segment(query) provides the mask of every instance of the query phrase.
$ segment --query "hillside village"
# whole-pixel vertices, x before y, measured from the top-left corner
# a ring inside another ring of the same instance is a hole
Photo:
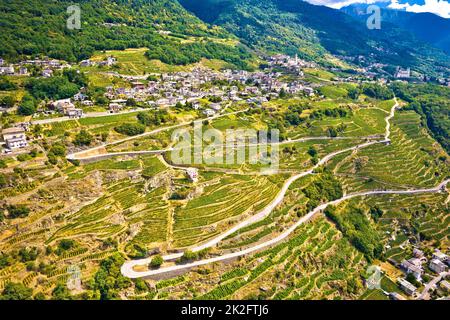
[[[117,75],[127,81],[128,87],[106,87],[104,96],[109,102],[107,109],[103,114],[111,114],[123,112],[130,107],[129,103],[142,103],[142,108],[163,109],[173,107],[180,104],[186,105],[195,110],[200,110],[207,117],[213,116],[220,112],[229,104],[243,101],[252,106],[259,106],[273,98],[277,98],[281,94],[304,94],[308,96],[313,96],[315,91],[312,85],[304,81],[285,82],[279,79],[284,74],[279,71],[272,71],[276,68],[283,68],[288,72],[292,72],[298,77],[302,77],[301,67],[313,67],[314,65],[299,59],[283,55],[272,56],[268,61],[269,69],[263,72],[252,72],[236,70],[215,71],[207,68],[195,68],[190,72],[184,72],[164,73],[160,75],[151,75],[147,77]],[[53,101],[43,101],[33,117],[42,119],[46,115],[57,115],[75,120],[89,115],[84,113],[83,108],[95,105],[83,88],[71,98]],[[73,67],[58,60],[43,59],[41,60],[27,60],[0,70],[7,70],[7,74],[24,76],[29,74],[25,65],[43,68],[41,77],[51,77],[54,71],[62,70]],[[30,123],[18,123],[14,129],[19,135],[11,137],[8,129],[2,133],[7,148],[3,151],[9,153],[15,149],[22,148],[27,146],[24,133],[29,127]],[[80,62],[80,66],[91,66],[95,64],[102,66],[113,66],[116,62],[116,58],[109,57],[104,61],[97,63],[88,60]],[[14,72],[19,67],[19,73]]]
[[[124,75],[112,70],[119,62],[112,54],[100,61],[86,60],[76,65],[53,59],[45,59],[25,60],[16,64],[8,64],[0,59],[0,63],[9,65],[0,68],[0,73],[13,77],[27,77],[50,78],[67,69],[92,68],[98,72],[120,80],[120,84],[106,86],[100,96],[106,102],[100,107],[97,102],[98,97],[91,96],[86,88],[82,87],[73,96],[58,100],[44,99],[40,102],[36,112],[26,121],[15,122],[2,129],[3,146],[2,157],[8,157],[37,158],[46,152],[39,144],[43,137],[42,132],[35,133],[36,127],[49,126],[60,124],[66,129],[64,123],[76,123],[81,120],[119,116],[145,111],[157,112],[181,109],[198,112],[209,125],[208,119],[223,115],[229,108],[239,104],[251,110],[262,110],[272,101],[289,97],[294,97],[327,103],[334,100],[325,96],[320,88],[335,85],[359,85],[369,83],[383,84],[395,79],[404,81],[411,80],[411,70],[399,68],[391,79],[377,76],[370,67],[354,74],[336,74],[328,80],[320,77],[333,69],[323,69],[316,64],[282,54],[264,58],[261,70],[251,71],[224,69],[220,71],[201,66],[197,66],[188,71],[164,72],[160,74]],[[382,273],[394,283],[392,292],[383,287],[382,294],[391,300],[421,299],[446,299],[450,288],[448,267],[450,262],[447,252],[441,252],[435,245],[410,240],[414,237],[407,237],[400,245],[396,244],[404,259],[400,261],[391,258],[387,258],[388,268],[382,268]],[[188,167],[185,171],[189,184],[196,185],[202,182],[203,177],[198,169]],[[410,233],[402,230],[388,234],[390,238],[383,249],[388,252],[397,240]],[[141,175],[131,169],[126,176],[132,182],[141,182]],[[174,177],[166,176],[153,179],[151,184],[159,185],[167,179],[173,184]],[[313,69],[316,75],[313,80],[305,74],[307,69]],[[188,195],[187,199],[195,198],[196,192],[201,192],[200,187]],[[5,115],[10,115],[15,108],[4,108]],[[106,148],[108,144],[105,139],[97,146]],[[53,163],[63,168],[61,161],[52,159]],[[285,148],[282,153],[289,154],[294,149]],[[340,118],[327,109],[329,117]],[[182,189],[187,186],[171,186],[173,190]],[[313,146],[306,153],[311,154],[316,152]],[[259,290],[265,293],[267,288],[263,285]],[[379,110],[371,101],[369,107]],[[394,269],[394,275],[389,274],[389,267]],[[139,147],[139,142],[135,141],[132,146]],[[62,135],[64,140],[67,133],[63,131]],[[134,161],[125,156],[125,161]],[[364,139],[370,139],[378,135],[373,135]],[[90,140],[83,148],[91,145]],[[344,110],[352,109],[344,105]],[[383,127],[386,121],[382,117]],[[341,116],[345,118],[347,111]],[[178,195],[173,196],[175,201]]]
[[[189,72],[178,72],[166,73],[144,76],[128,76],[109,71],[104,73],[123,79],[128,85],[120,87],[106,86],[104,96],[109,102],[103,114],[111,114],[123,112],[129,110],[136,110],[137,103],[142,108],[164,109],[180,105],[187,105],[195,110],[200,110],[207,117],[214,116],[230,104],[243,101],[252,106],[259,106],[273,98],[277,98],[282,94],[303,94],[307,96],[314,96],[317,83],[312,83],[302,80],[303,75],[302,68],[315,68],[315,63],[307,62],[299,58],[281,54],[277,54],[266,58],[267,70],[252,72],[240,70],[228,70],[216,71],[203,67],[198,67]],[[44,119],[48,116],[53,117],[57,116],[78,119],[89,115],[85,113],[84,108],[96,105],[83,87],[79,92],[70,98],[53,101],[46,100],[41,103],[34,118]],[[9,64],[4,60],[0,58],[0,75],[18,76],[25,77],[33,75],[47,78],[52,77],[53,73],[78,66],[69,64],[64,61],[46,58],[30,60],[25,60],[15,64]],[[21,134],[13,137],[13,142],[9,142],[8,130],[3,133],[6,148],[3,152],[10,152],[14,149],[22,148],[28,145],[23,139],[24,133],[29,127],[30,123],[18,123],[14,129]],[[79,67],[111,67],[117,64],[117,59],[111,55],[100,61],[84,60],[79,63]],[[375,67],[380,68],[384,66],[376,64],[365,69],[359,74],[360,79],[372,79],[378,74],[371,71]],[[408,79],[412,76],[409,69],[405,70],[398,68],[394,77],[400,79]],[[350,82],[357,81],[357,77],[349,76],[345,78],[336,77],[335,82]],[[290,82],[283,79],[285,74],[295,75],[295,80]],[[385,79],[381,77],[380,82],[384,83]]]

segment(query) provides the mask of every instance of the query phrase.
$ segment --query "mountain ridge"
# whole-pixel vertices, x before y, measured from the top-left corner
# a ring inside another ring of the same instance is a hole
[[[82,11],[82,30],[68,30],[65,26],[68,15],[65,9],[74,2],[67,0],[50,0],[22,2],[17,0],[6,0],[0,3],[0,25],[3,31],[0,35],[0,56],[15,59],[21,56],[30,56],[40,54],[73,62],[89,58],[96,51],[144,47],[150,48],[148,58],[157,59],[169,64],[187,64],[206,58],[223,60],[241,69],[248,69],[252,52],[298,54],[302,58],[330,65],[329,54],[343,56],[364,57],[369,63],[380,62],[394,66],[408,67],[423,74],[436,75],[450,71],[449,56],[439,49],[421,41],[397,26],[390,24],[381,30],[368,30],[364,21],[341,11],[322,6],[316,6],[303,1],[285,0],[270,0],[263,2],[252,0],[205,0],[201,4],[193,0],[85,0],[77,2]]]
[[[196,0],[179,0],[184,7],[209,24],[216,24],[234,34],[246,44],[254,48],[262,48],[270,52],[280,51],[290,54],[299,53],[303,58],[320,59],[324,54],[329,53],[336,55],[351,56],[361,55],[374,61],[411,68],[423,73],[438,69],[448,69],[448,55],[441,51],[417,39],[410,33],[394,25],[390,24],[380,30],[369,30],[365,22],[344,12],[323,6],[317,6],[303,1],[285,0],[271,0],[261,3],[255,0],[244,0],[240,1],[232,0],[211,0],[203,1],[201,7]]]
[[[374,3],[381,7],[381,13],[382,23],[385,22],[395,25],[412,33],[419,39],[443,50],[448,54],[450,54],[450,19],[446,19],[435,14],[431,13],[418,13],[408,12],[401,10],[397,10],[388,8],[385,3]],[[341,8],[340,10],[361,20],[365,20],[367,16],[367,4],[354,4]]]

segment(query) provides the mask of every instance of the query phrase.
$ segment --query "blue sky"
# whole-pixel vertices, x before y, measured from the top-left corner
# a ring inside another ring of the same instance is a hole
[[[450,0],[305,0],[313,4],[322,5],[328,6],[334,8],[339,8],[355,3],[366,3],[383,2],[387,4],[389,8],[408,11],[409,12],[430,12],[441,16],[445,18],[450,18]]]

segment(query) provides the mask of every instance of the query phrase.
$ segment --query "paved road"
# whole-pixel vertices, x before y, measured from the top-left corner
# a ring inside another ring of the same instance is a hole
[[[110,113],[109,111],[99,112],[95,112],[87,113],[81,118],[91,118],[104,117],[120,115],[125,114],[133,113],[141,111],[148,111],[148,109],[134,109],[132,110],[123,111],[116,113]],[[31,121],[31,124],[36,125],[36,124],[40,124],[40,125],[67,121],[76,119],[66,116],[62,117],[45,119]]]
[[[188,121],[190,122],[185,122],[178,124],[170,126],[163,127],[150,131],[146,132],[142,134],[125,138],[108,143],[105,143],[98,146],[67,155],[67,160],[85,160],[96,157],[98,156],[83,156],[85,153],[102,149],[110,145],[114,145],[118,144],[135,139],[147,136],[152,135],[165,131],[178,128],[183,127],[190,125],[193,121]],[[244,110],[227,113],[219,114],[208,118],[202,119],[193,120],[196,121],[207,120],[211,120],[227,116],[241,113],[247,111],[248,109]],[[160,153],[165,150],[155,150],[151,152]]]
[[[373,191],[363,192],[347,195],[337,200],[323,204],[314,209],[303,217],[287,230],[275,238],[265,242],[237,252],[231,253],[216,257],[193,262],[188,264],[172,266],[144,272],[137,272],[132,269],[136,266],[150,264],[151,258],[129,261],[122,266],[121,271],[123,275],[132,278],[144,277],[186,269],[211,263],[230,259],[250,253],[272,245],[284,239],[288,236],[299,226],[310,219],[318,213],[323,211],[329,205],[336,205],[343,201],[356,197],[373,195],[394,194],[412,194],[438,192],[442,190],[450,180],[446,180],[437,187],[428,189],[399,190],[377,191]],[[194,252],[217,245],[222,240],[231,234],[249,225],[259,221],[268,216],[277,205],[281,203],[285,195],[291,184],[302,177],[313,173],[314,169],[324,164],[332,158],[339,154],[369,146],[378,143],[385,143],[390,142],[390,120],[394,117],[396,108],[399,106],[396,98],[395,104],[386,120],[386,132],[383,140],[368,142],[342,150],[334,152],[321,159],[316,166],[309,170],[294,176],[286,181],[276,198],[266,207],[258,213],[240,223],[218,236],[201,245],[191,248]],[[182,257],[183,252],[163,256],[163,260],[168,261]]]
[[[133,155],[156,154],[161,154],[172,151],[177,150],[174,148],[161,149],[142,151],[134,151],[114,152],[104,153],[96,155],[86,156],[85,154],[91,151],[97,150],[103,148],[107,146],[106,144],[102,145],[67,155],[67,160],[87,160],[102,159],[119,156]],[[317,137],[307,137],[273,143],[270,145],[283,145],[295,143],[299,142],[303,142],[315,140],[340,140],[363,139],[367,137],[333,137],[319,136]],[[264,144],[242,144],[238,145],[235,145],[234,148],[244,147],[259,146]],[[175,126],[162,128],[162,130],[156,131],[158,132],[188,125],[184,123]],[[127,138],[110,143],[109,145],[117,144],[131,139]],[[157,130],[145,133],[145,135],[154,134],[157,132],[155,131]],[[136,136],[130,137],[133,139],[141,137],[142,136]],[[174,168],[185,169],[187,168],[177,167],[173,166]]]
[[[190,248],[190,251],[197,252],[216,245],[221,241],[230,235],[239,230],[254,223],[261,221],[269,215],[283,200],[292,183],[303,177],[314,173],[314,170],[321,166],[337,155],[360,148],[366,147],[373,144],[380,143],[379,141],[372,141],[349,148],[334,152],[321,159],[315,166],[308,170],[291,177],[284,183],[282,188],[274,199],[263,209],[259,212],[238,224],[232,228],[203,244]],[[184,253],[175,253],[164,257],[164,260],[173,260],[181,257]],[[309,140],[313,140],[315,138],[308,138]],[[146,260],[141,261],[146,263]]]
[[[269,247],[282,241],[295,231],[299,226],[312,219],[317,214],[322,212],[328,205],[337,205],[342,202],[357,197],[375,195],[398,194],[409,194],[432,193],[441,191],[448,183],[450,179],[443,182],[435,188],[424,189],[406,190],[371,191],[351,194],[345,196],[337,200],[328,202],[317,207],[301,218],[293,225],[275,238],[269,240],[251,247],[235,252],[230,253],[215,257],[192,262],[191,263],[169,266],[143,272],[138,272],[133,269],[136,266],[148,264],[151,259],[134,260],[125,262],[121,269],[121,273],[125,276],[131,278],[139,278],[152,276],[177,271],[183,270],[208,264],[235,258]]]
[[[445,276],[450,275],[450,272],[443,272],[441,273],[430,281],[430,282],[426,284],[422,292],[418,298],[420,300],[428,300],[429,298],[429,294],[428,294],[431,288],[435,286],[441,279],[447,277]]]

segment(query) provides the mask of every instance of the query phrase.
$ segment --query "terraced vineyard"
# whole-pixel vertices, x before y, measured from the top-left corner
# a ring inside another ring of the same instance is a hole
[[[393,120],[392,137],[392,144],[386,145],[378,144],[359,151],[347,157],[335,166],[335,172],[341,179],[347,190],[352,192],[357,191],[371,189],[374,182],[384,188],[395,187],[399,188],[416,187],[427,187],[434,186],[445,179],[449,172],[448,164],[444,161],[440,160],[439,156],[445,154],[441,147],[429,136],[421,126],[419,115],[413,112],[399,112]]]
[[[184,298],[213,299],[254,299],[258,298],[273,299],[305,299],[340,298],[345,299],[355,297],[362,293],[362,284],[356,275],[365,267],[365,262],[361,254],[356,251],[339,233],[332,224],[322,218],[314,222],[301,227],[289,241],[241,260],[233,265],[222,269],[210,268],[207,275],[190,274],[189,279],[185,279],[182,283],[175,281],[169,286],[157,286],[158,296],[171,299],[179,297],[178,292],[186,292],[185,288],[190,288],[189,293],[184,295]],[[216,277],[219,271],[221,276]],[[212,285],[204,285],[212,282]]]
[[[337,1],[319,1],[323,6],[297,0],[144,0],[24,1],[10,0],[0,3],[0,65],[0,300],[322,300],[438,300],[450,298],[450,73],[449,54],[441,41],[417,38],[402,18],[379,31],[371,31],[362,14],[364,3],[336,9]],[[187,308],[166,308],[163,312],[209,318],[229,310],[186,304]],[[426,1],[421,12],[396,12],[412,17],[427,16],[427,23],[441,23],[444,15]],[[238,314],[252,315],[253,304]]]
[[[52,242],[62,238],[73,237],[94,236],[101,239],[105,239],[111,237],[117,237],[125,232],[130,225],[135,225],[144,224],[138,228],[138,231],[133,241],[144,246],[151,246],[152,243],[163,242],[166,240],[166,234],[168,214],[168,203],[163,199],[167,190],[163,187],[146,192],[144,186],[144,182],[133,183],[129,180],[122,180],[110,185],[106,186],[103,196],[96,201],[84,207],[80,210],[66,216],[66,224],[55,232],[53,234],[47,242]]]
[[[246,162],[237,164],[210,164],[175,166],[168,151],[152,156],[132,152],[168,148],[174,128],[163,128],[139,137],[126,139],[114,132],[100,152],[124,152],[104,160],[91,158],[78,162],[60,161],[57,166],[50,166],[44,157],[37,157],[25,172],[15,171],[24,176],[19,187],[2,189],[1,196],[31,207],[27,218],[0,226],[1,251],[15,257],[16,262],[0,268],[0,290],[10,281],[20,282],[48,296],[71,277],[72,266],[79,268],[83,281],[88,282],[104,272],[113,272],[110,278],[129,282],[125,296],[130,299],[357,299],[386,299],[384,291],[364,289],[365,269],[372,264],[397,264],[411,254],[411,243],[418,241],[444,248],[448,246],[449,226],[448,194],[444,185],[436,187],[449,177],[448,158],[444,150],[428,134],[416,112],[392,109],[393,101],[362,100],[358,106],[341,95],[345,91],[324,88],[324,94],[335,97],[311,102],[311,107],[302,111],[303,122],[287,126],[285,140],[276,145],[279,149],[279,172],[265,172],[261,163],[250,163],[248,145],[245,149]],[[303,98],[284,103],[282,99],[268,102],[271,107],[260,112],[244,111],[205,121],[203,126],[224,131],[230,127],[265,128],[269,121],[284,119],[284,112],[292,112],[291,103],[305,103]],[[136,122],[136,114],[130,114],[57,122],[46,127],[48,137],[52,142],[86,128],[91,134],[110,133],[117,123]],[[399,291],[394,279],[399,276],[385,273],[382,290]],[[349,110],[345,115],[308,117],[323,108],[333,115],[334,107]],[[166,126],[197,116],[192,113],[174,112],[179,116]],[[38,250],[39,265],[26,260],[28,250]],[[153,273],[168,277],[132,280],[122,277],[139,278],[141,273]],[[16,165],[20,161],[12,161],[7,166]],[[152,261],[158,253],[160,261]],[[403,191],[415,194],[395,194]],[[221,260],[232,261],[223,265]],[[388,189],[389,194],[379,194]]]
[[[404,225],[408,227],[420,237],[425,240],[435,239],[444,242],[449,241],[450,234],[449,219],[449,209],[446,194],[432,194],[428,195],[422,195],[417,197],[399,196],[391,197],[389,200],[382,197],[368,200],[368,205],[376,206],[385,211],[380,221],[381,228],[392,233],[392,221],[396,221],[399,225]],[[397,244],[402,241],[397,240]]]
[[[183,247],[198,243],[218,234],[232,222],[235,222],[265,207],[276,195],[279,191],[282,180],[276,176],[272,177],[250,177],[234,175],[213,175],[212,179],[207,182],[208,186],[204,187],[203,192],[194,199],[188,201],[186,205],[175,210],[173,231],[174,239],[174,245],[178,247]]]
[[[342,118],[333,118],[327,117],[321,120],[315,120],[311,122],[311,135],[316,135],[320,136],[325,134],[328,127],[342,125],[345,127],[343,135],[349,137],[362,137],[379,134],[383,132],[385,125],[384,119],[388,113],[387,111],[376,108],[359,108],[350,117],[341,119]]]
[[[437,242],[448,246],[450,236],[449,219],[448,194],[426,194],[413,196],[403,195],[360,197],[340,205],[337,209],[340,215],[348,215],[355,208],[361,208],[367,212],[371,208],[375,208],[382,211],[382,215],[372,223],[369,224],[369,229],[373,230],[382,240],[385,252],[384,259],[391,259],[399,264],[403,259],[407,258],[409,253],[404,249],[408,244],[412,236],[416,241]]]
[[[75,120],[69,120],[71,121],[57,122],[56,122],[50,125],[50,129],[48,130],[48,134],[51,136],[56,136],[65,134],[64,133],[64,132],[76,129],[81,125]]]

